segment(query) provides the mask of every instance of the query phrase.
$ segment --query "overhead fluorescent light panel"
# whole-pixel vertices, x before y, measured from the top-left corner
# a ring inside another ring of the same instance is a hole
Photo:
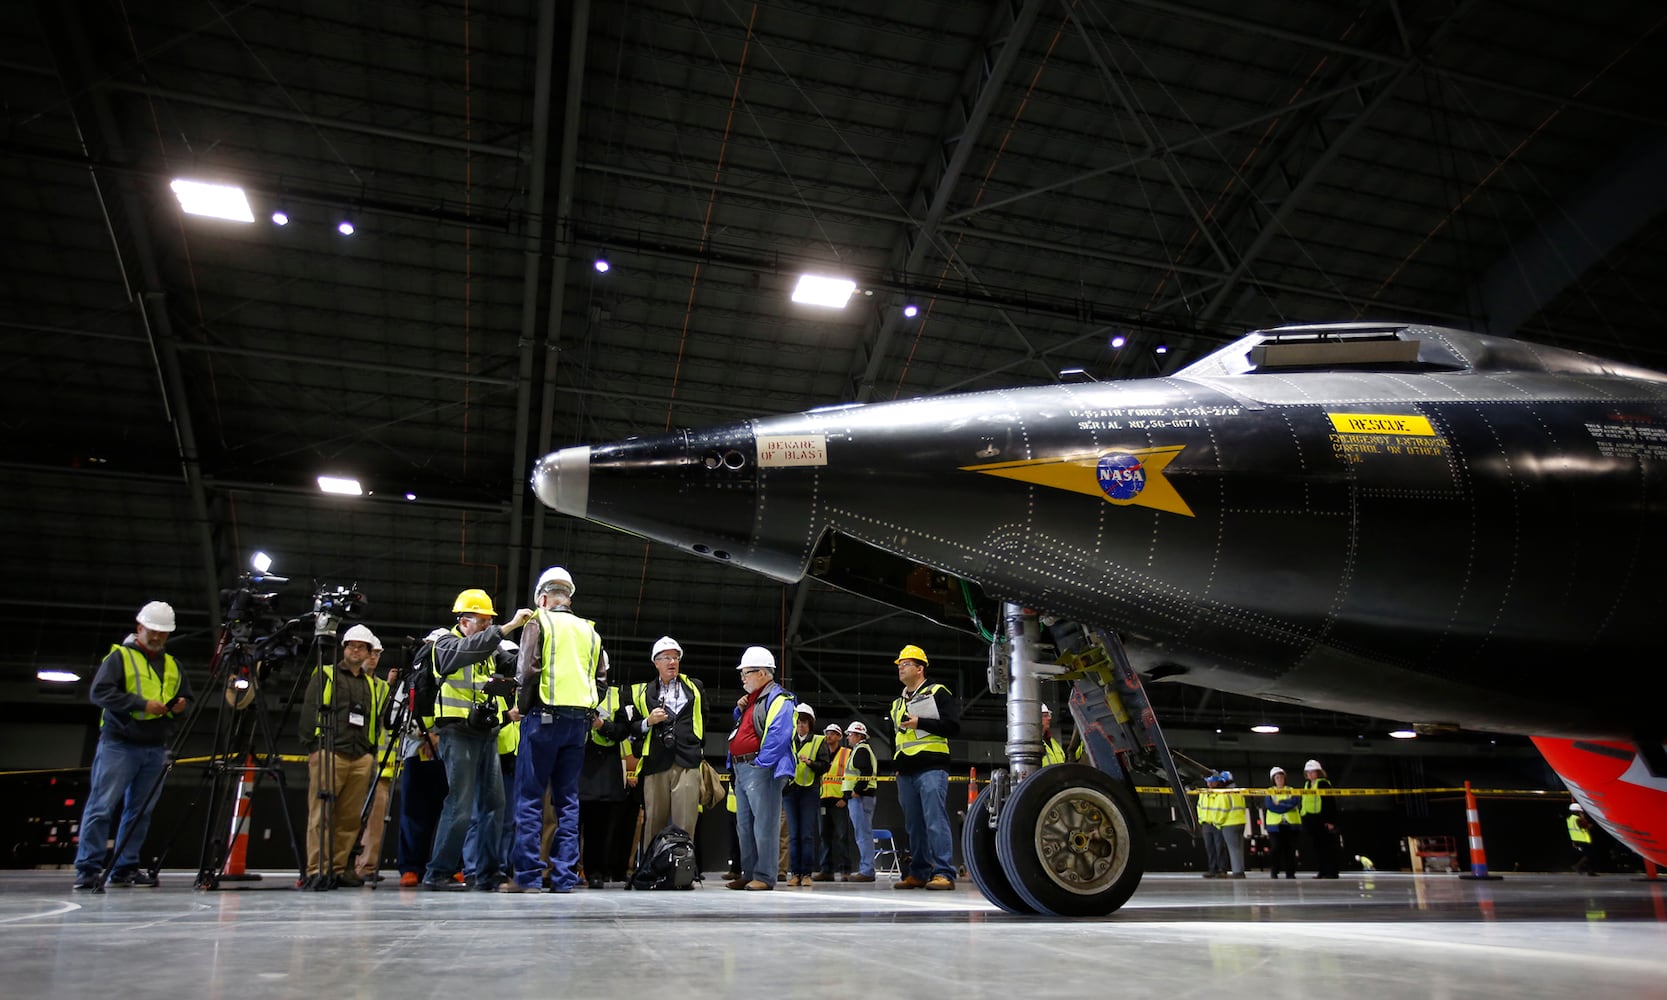
[[[848,279],[806,273],[801,275],[791,296],[792,302],[831,308],[844,308],[855,289],[855,282]]]
[[[184,213],[244,223],[254,223],[254,217],[244,189],[238,186],[176,178],[169,183]]]

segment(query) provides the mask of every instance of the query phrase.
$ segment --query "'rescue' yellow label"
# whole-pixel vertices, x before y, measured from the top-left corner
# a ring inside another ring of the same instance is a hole
[[[1418,436],[1433,437],[1437,434],[1426,417],[1415,415],[1339,413],[1327,413],[1336,431],[1348,434],[1373,434]]]

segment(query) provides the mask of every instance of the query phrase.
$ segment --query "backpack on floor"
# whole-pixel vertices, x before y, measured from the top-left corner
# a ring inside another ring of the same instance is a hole
[[[640,890],[663,889],[691,889],[699,875],[692,838],[687,832],[674,825],[668,825],[653,837],[644,859],[632,879],[632,888]]]

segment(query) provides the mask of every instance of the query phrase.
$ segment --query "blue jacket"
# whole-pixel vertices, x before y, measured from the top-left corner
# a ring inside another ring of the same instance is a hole
[[[772,768],[773,777],[790,779],[796,769],[797,761],[791,746],[795,727],[793,713],[795,702],[794,696],[772,680],[758,695],[752,718],[743,723],[739,705],[731,711],[736,726],[744,724],[763,725],[760,750],[754,762],[755,766]],[[768,717],[778,698],[786,700],[772,722]],[[729,765],[733,772],[733,760]]]

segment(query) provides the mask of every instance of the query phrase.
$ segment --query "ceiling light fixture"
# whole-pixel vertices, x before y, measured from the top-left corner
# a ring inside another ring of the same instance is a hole
[[[903,317],[912,319],[917,316],[919,311],[918,306],[911,302],[905,305],[902,311]]]
[[[844,308],[856,288],[854,280],[805,273],[801,275],[790,299],[796,303],[832,308]]]
[[[1389,732],[1388,735],[1392,738],[1404,740],[1416,738],[1418,734],[1413,730],[1409,728],[1400,728]]]
[[[405,495],[405,499],[408,501],[414,501],[417,499],[416,494],[408,491]]]
[[[280,227],[287,226],[290,220],[289,214],[281,209],[273,211],[271,215],[271,220],[274,225]]]
[[[1251,731],[1258,734],[1277,734],[1280,730],[1280,726],[1269,723],[1265,723],[1252,726]]]
[[[1160,344],[1154,348],[1154,354],[1163,355],[1167,354],[1168,350],[1167,346]]]
[[[170,186],[180,204],[182,211],[188,214],[252,224],[254,217],[244,190],[240,186],[220,184],[176,178],[170,182]]]
[[[358,479],[320,475],[317,480],[320,489],[325,493],[356,496],[362,495],[362,490]]]
[[[604,256],[599,256],[593,261],[593,266],[596,272],[601,273],[608,273],[611,269],[611,262]]]
[[[347,219],[342,219],[337,225],[336,229],[342,236],[353,236],[356,232],[356,228],[353,222]]]
[[[64,670],[40,669],[36,675],[38,680],[53,683],[74,683],[80,681],[80,676],[76,673]]]

